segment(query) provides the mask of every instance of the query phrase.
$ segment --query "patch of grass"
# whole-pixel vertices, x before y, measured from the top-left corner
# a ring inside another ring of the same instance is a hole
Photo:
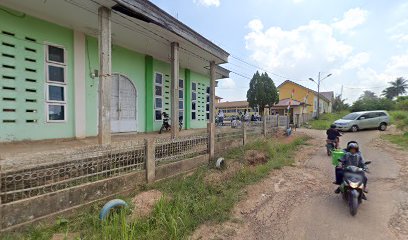
[[[293,155],[298,147],[306,143],[307,137],[301,137],[288,144],[279,143],[275,139],[265,140],[258,140],[243,147],[239,147],[226,152],[225,158],[238,160],[243,158],[246,150],[257,150],[265,152],[268,158],[268,162],[262,165],[252,166],[245,166],[229,179],[217,184],[205,182],[205,177],[209,170],[205,167],[200,168],[193,174],[189,176],[180,176],[153,184],[151,187],[163,192],[166,197],[162,198],[155,206],[151,216],[134,220],[129,220],[130,210],[123,210],[113,214],[109,219],[101,223],[97,216],[102,204],[95,205],[86,211],[66,221],[60,221],[52,227],[36,227],[23,234],[10,236],[3,239],[49,239],[53,233],[76,232],[80,232],[84,239],[186,239],[201,224],[208,222],[222,222],[229,219],[231,210],[244,194],[243,190],[245,186],[255,183],[265,177],[272,170],[294,163]]]
[[[309,127],[313,129],[324,130],[328,129],[333,122],[341,118],[349,113],[350,112],[344,111],[340,112],[332,113],[321,114],[318,120],[313,120],[309,121]]]
[[[391,119],[391,123],[396,125],[397,128],[403,131],[406,130],[404,131],[408,130],[408,111],[391,111],[389,112]]]
[[[405,134],[400,134],[396,135],[392,134],[384,135],[382,137],[387,140],[397,145],[402,147],[405,151],[406,150],[408,149],[408,132],[403,133]]]

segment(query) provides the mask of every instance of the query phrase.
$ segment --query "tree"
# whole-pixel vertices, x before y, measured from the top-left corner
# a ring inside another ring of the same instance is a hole
[[[395,88],[391,86],[392,87],[389,87],[383,90],[382,95],[383,96],[388,99],[392,100],[393,99],[397,96],[396,90]]]
[[[350,106],[346,103],[345,104],[345,99],[343,99],[342,100],[341,95],[336,96],[333,100],[333,102],[332,107],[334,112],[338,112],[349,109]]]
[[[370,91],[365,91],[359,98],[358,100],[354,102],[351,108],[352,111],[361,111],[380,110],[391,110],[395,108],[395,102],[389,99],[385,98],[380,98]]]
[[[408,88],[408,80],[404,79],[403,77],[399,77],[394,81],[393,82],[389,82],[391,86],[383,90],[382,95],[388,99],[392,100],[393,99],[396,97],[397,97],[406,93]]]
[[[406,93],[408,88],[408,80],[407,80],[402,77],[398,77],[395,81],[391,82],[390,83],[392,88],[393,86],[396,96],[397,97]]]
[[[247,93],[247,100],[251,108],[255,108],[259,107],[260,114],[263,114],[264,110],[267,105],[271,106],[279,101],[279,97],[277,89],[272,79],[271,79],[266,72],[261,74],[257,71],[252,78],[250,82],[250,87]]]
[[[378,98],[374,92],[366,90],[367,91],[364,91],[362,95],[359,98],[359,100],[371,100],[378,99]]]

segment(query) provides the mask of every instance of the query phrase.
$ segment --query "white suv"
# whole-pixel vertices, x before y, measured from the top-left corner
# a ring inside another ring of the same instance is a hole
[[[341,119],[335,121],[336,128],[342,131],[349,131],[356,132],[362,129],[372,129],[376,128],[382,131],[385,131],[390,122],[390,117],[386,111],[381,110],[379,111],[374,111],[354,112],[349,114],[345,116]]]

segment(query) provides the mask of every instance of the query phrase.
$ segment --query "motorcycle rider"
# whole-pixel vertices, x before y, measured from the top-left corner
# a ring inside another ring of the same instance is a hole
[[[340,132],[336,129],[336,125],[335,124],[331,124],[329,129],[326,131],[328,144],[330,142],[334,142],[335,146],[335,148],[338,148],[339,141],[339,137],[342,136]]]
[[[355,166],[363,169],[366,167],[365,162],[359,149],[357,142],[353,141],[349,143],[347,147],[346,154],[340,160],[344,168],[348,166]],[[367,183],[367,178],[363,172],[363,174],[364,192],[365,192],[367,193],[366,189]],[[338,187],[335,191],[336,194],[340,193],[340,187]],[[364,193],[363,192],[363,196],[361,197],[365,200],[368,200],[367,199]],[[337,171],[336,174],[338,174]]]

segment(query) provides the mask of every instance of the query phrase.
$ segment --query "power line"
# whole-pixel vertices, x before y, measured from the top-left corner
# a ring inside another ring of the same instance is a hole
[[[111,21],[124,27],[131,31],[139,33],[160,43],[166,46],[170,43],[170,41],[156,33],[136,22],[120,13],[114,11],[114,14],[126,20],[131,22],[147,31],[148,32],[141,31],[140,29],[136,29],[128,25],[123,22],[111,19]],[[306,80],[300,80],[287,77],[283,76],[284,75],[277,74],[264,68],[248,62],[232,54],[230,54],[231,57],[245,64],[254,68],[259,69],[272,75],[278,77],[288,80],[289,79],[293,81],[308,81]],[[189,55],[201,60],[207,64],[208,60],[193,52],[185,48],[180,46],[180,49]],[[80,8],[93,14],[98,15],[98,13],[79,4],[75,2],[69,0],[65,0],[65,2]],[[251,77],[245,75],[232,70],[229,71],[234,74],[243,78],[251,80]],[[159,40],[148,34],[147,32],[151,33],[159,38],[165,40],[163,41]],[[238,67],[243,67],[229,61],[228,65],[229,64],[234,65]],[[100,6],[104,6],[99,3],[93,0],[91,1]]]

